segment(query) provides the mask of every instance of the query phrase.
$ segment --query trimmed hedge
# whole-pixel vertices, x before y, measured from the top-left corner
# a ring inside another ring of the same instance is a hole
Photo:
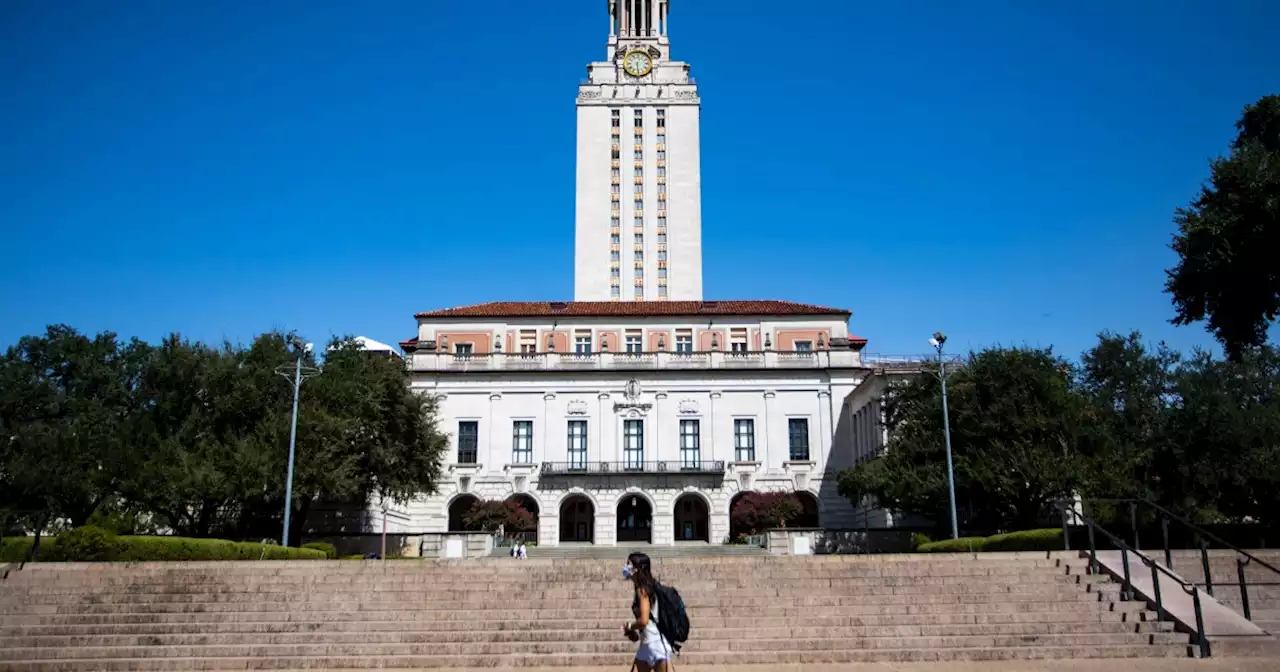
[[[335,559],[338,557],[336,548],[333,544],[326,542],[308,542],[300,547],[304,549],[310,549],[323,551],[328,559]]]
[[[1040,551],[1063,550],[1064,546],[1061,529],[1052,528],[1021,531],[1000,534],[989,537],[966,537],[922,544],[917,547],[916,551],[922,553],[1009,552],[1014,551]]]
[[[70,561],[117,561],[126,562],[163,561],[282,560],[323,560],[328,557],[323,550],[287,547],[249,542],[235,542],[226,540],[144,536],[115,536],[95,528],[80,528],[55,537],[42,537],[37,560],[47,562]],[[34,537],[11,537],[0,540],[0,562],[21,562],[25,560],[34,541]]]

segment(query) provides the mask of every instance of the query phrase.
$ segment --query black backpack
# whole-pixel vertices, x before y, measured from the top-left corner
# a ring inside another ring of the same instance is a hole
[[[659,608],[659,618],[657,624],[659,632],[672,646],[675,651],[679,652],[683,643],[687,641],[690,627],[685,605],[678,591],[673,587],[657,584],[654,589],[657,604]]]

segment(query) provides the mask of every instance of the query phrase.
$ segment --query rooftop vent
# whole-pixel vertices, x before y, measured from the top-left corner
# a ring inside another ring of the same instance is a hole
[[[719,301],[707,301],[702,303],[702,310],[716,310],[719,306]]]
[[[549,306],[552,311],[562,311],[568,308],[568,302],[550,302]]]

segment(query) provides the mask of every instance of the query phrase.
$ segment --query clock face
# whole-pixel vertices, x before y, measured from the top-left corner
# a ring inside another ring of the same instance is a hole
[[[636,51],[632,51],[625,55],[623,61],[624,70],[630,75],[638,77],[646,75],[653,69],[653,61],[647,53]]]

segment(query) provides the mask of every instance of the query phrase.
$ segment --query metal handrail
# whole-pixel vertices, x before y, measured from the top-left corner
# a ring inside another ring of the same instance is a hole
[[[1186,593],[1192,596],[1196,623],[1195,635],[1201,658],[1211,657],[1211,650],[1204,626],[1204,620],[1199,587],[1193,582],[1183,579],[1136,548],[1130,548],[1124,539],[1099,526],[1089,514],[1075,511],[1068,503],[1059,501],[1057,505],[1061,509],[1064,531],[1064,543],[1068,535],[1067,515],[1082,519],[1087,528],[1089,548],[1089,574],[1098,575],[1097,547],[1095,541],[1095,532],[1101,532],[1121,551],[1123,578],[1120,595],[1122,601],[1131,601],[1134,593],[1130,570],[1129,553],[1133,553],[1151,572],[1157,618],[1169,618],[1169,613],[1164,607],[1159,574],[1164,573]]]
[[[1201,565],[1205,589],[1209,595],[1214,596],[1214,586],[1209,564],[1207,540],[1234,552],[1239,556],[1236,560],[1238,587],[1241,593],[1242,611],[1246,620],[1252,621],[1252,616],[1248,592],[1249,583],[1246,578],[1245,567],[1255,563],[1280,577],[1280,569],[1237,546],[1228,542],[1157,503],[1145,498],[1091,498],[1085,501],[1119,504],[1127,504],[1129,508],[1130,523],[1136,547],[1138,542],[1137,509],[1142,504],[1150,507],[1160,514],[1164,556],[1166,565],[1170,568],[1174,567],[1172,552],[1169,542],[1168,525],[1170,520],[1176,521],[1196,534],[1199,538]],[[1253,581],[1254,586],[1273,586],[1280,585],[1280,581]]]

